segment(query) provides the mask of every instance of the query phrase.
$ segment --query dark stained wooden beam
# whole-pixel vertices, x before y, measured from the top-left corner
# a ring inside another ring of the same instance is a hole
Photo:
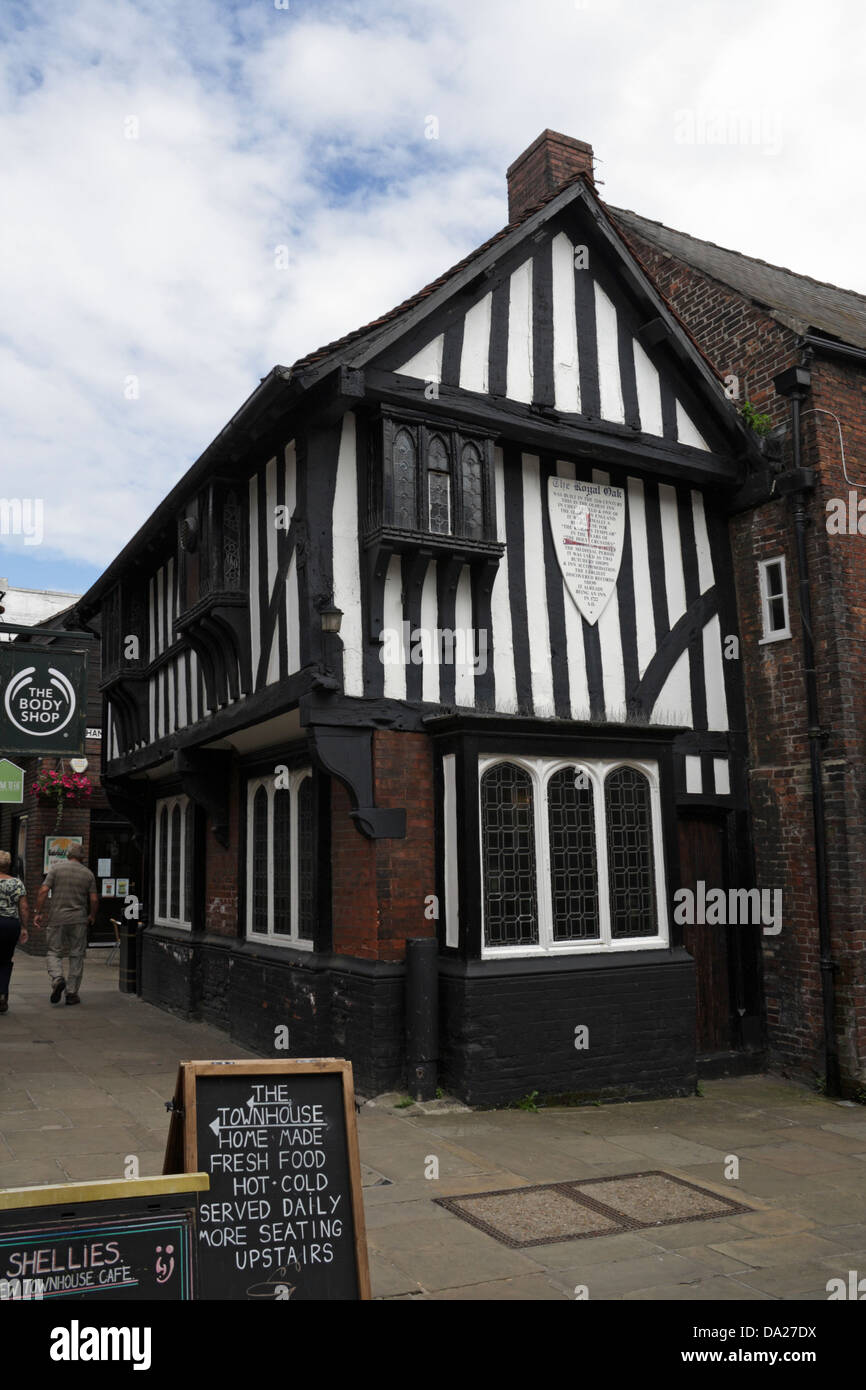
[[[429,418],[441,418],[474,425],[492,434],[496,438],[559,456],[590,457],[600,467],[621,463],[637,473],[702,484],[734,487],[746,477],[744,461],[636,433],[633,429],[562,412],[547,410],[500,398],[493,399],[441,384],[436,399],[426,399],[423,381],[369,368],[365,373],[367,399],[424,411]]]

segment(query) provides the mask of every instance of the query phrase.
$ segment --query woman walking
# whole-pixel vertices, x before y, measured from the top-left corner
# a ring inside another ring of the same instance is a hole
[[[15,947],[20,939],[22,944],[26,943],[29,912],[25,886],[21,880],[9,872],[11,867],[11,854],[0,850],[0,1013],[8,1012],[8,994]]]

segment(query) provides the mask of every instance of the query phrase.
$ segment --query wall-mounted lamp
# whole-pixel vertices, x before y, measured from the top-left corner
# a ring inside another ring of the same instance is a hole
[[[332,598],[320,606],[321,626],[323,633],[338,634],[340,630],[343,613],[333,602]]]

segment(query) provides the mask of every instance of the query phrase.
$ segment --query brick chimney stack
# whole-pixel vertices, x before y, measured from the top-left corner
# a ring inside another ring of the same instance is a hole
[[[582,172],[593,182],[593,147],[584,142],[547,129],[514,161],[507,171],[509,222],[514,222],[529,208]]]

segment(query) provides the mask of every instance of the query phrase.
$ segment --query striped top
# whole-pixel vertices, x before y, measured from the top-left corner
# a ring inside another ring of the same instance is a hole
[[[16,877],[0,878],[0,918],[18,918],[18,903],[20,898],[26,896],[26,888],[22,881]]]

